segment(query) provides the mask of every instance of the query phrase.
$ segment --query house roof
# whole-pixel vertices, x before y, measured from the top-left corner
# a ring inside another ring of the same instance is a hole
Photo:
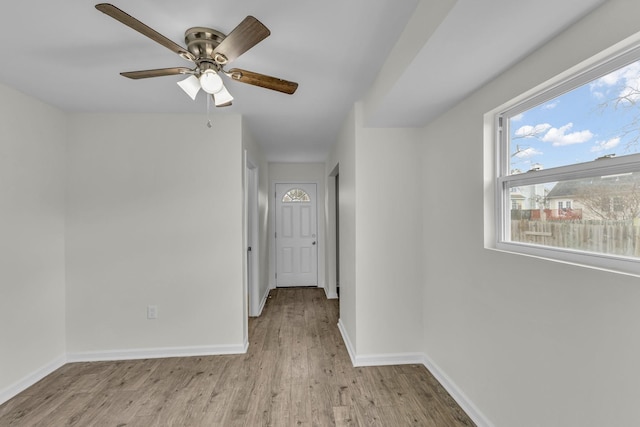
[[[576,180],[562,181],[558,182],[547,194],[547,198],[572,198],[582,193],[589,192],[590,190],[602,192],[603,189],[610,188],[614,191],[619,191],[619,188],[640,187],[640,174],[620,174],[603,177],[595,177]]]

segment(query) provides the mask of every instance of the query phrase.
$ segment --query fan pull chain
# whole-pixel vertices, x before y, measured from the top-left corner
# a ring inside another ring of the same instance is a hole
[[[212,127],[211,118],[212,120],[211,105],[211,96],[207,94],[207,116],[208,120],[207,123],[207,127],[210,128]]]

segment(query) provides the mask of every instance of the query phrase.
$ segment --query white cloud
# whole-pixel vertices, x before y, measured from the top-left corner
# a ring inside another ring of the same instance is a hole
[[[588,141],[593,138],[592,132],[588,130],[574,132],[566,134],[568,130],[569,132],[573,126],[573,123],[569,123],[559,128],[551,128],[541,140],[545,142],[551,142],[553,146],[562,146],[583,143]]]
[[[636,62],[606,75],[598,79],[591,83],[590,88],[595,97],[601,100],[610,89],[617,90],[616,97],[623,98],[623,102],[636,102],[640,101],[640,62]]]
[[[511,121],[516,122],[522,121],[524,115],[525,114],[521,113],[512,117],[511,116]]]
[[[534,126],[526,125],[521,127],[515,131],[515,137],[522,138],[530,138],[538,136],[544,133],[552,127],[550,124],[545,123],[543,124],[539,124]]]
[[[556,107],[560,101],[555,100],[557,101],[546,104],[541,107],[543,109],[548,110],[556,108]]]
[[[523,159],[530,158],[537,155],[541,155],[544,153],[542,152],[530,147],[522,150],[518,150],[514,155],[514,157],[516,157],[520,159]]]
[[[616,137],[605,141],[597,141],[590,151],[593,152],[600,152],[609,150],[614,148],[619,145],[620,141],[620,137]]]

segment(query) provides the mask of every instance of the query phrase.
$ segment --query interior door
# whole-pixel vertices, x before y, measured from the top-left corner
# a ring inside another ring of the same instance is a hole
[[[317,266],[318,249],[317,230],[317,211],[316,184],[302,183],[276,184],[275,198],[276,204],[276,232],[275,236],[276,244],[276,286],[280,287],[303,286],[317,286],[318,281]]]

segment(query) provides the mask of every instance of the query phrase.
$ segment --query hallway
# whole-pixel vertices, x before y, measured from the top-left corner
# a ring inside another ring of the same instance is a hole
[[[155,359],[109,362],[75,363],[66,365],[0,407],[0,426],[292,426],[296,425],[337,426],[474,426],[472,422],[422,365],[353,368],[337,327],[338,315],[338,300],[326,300],[323,289],[307,288],[273,289],[261,317],[249,319],[249,352],[242,355]]]

